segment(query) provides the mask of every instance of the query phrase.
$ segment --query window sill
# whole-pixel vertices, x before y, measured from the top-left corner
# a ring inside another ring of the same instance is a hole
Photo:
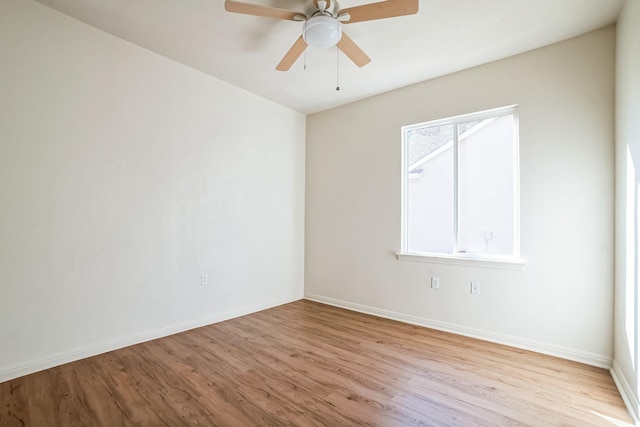
[[[422,262],[464,266],[471,267],[489,268],[510,270],[523,271],[526,266],[526,261],[522,259],[511,259],[485,258],[465,256],[451,256],[436,254],[424,254],[402,253],[396,253],[397,260]]]

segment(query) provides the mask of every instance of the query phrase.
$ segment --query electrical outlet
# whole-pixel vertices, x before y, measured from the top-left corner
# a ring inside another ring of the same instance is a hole
[[[434,277],[436,276],[432,277],[431,278],[431,288],[435,289],[439,289],[439,277]]]
[[[471,293],[474,294],[479,295],[480,293],[480,283],[476,281],[472,281],[471,284]]]
[[[203,286],[208,285],[208,275],[207,273],[203,273],[202,275],[201,273],[201,285]]]

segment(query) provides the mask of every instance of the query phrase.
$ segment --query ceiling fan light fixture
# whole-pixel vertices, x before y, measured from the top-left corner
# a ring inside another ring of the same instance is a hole
[[[311,46],[325,48],[335,46],[340,40],[342,36],[342,24],[336,19],[330,16],[322,15],[309,18],[304,25],[303,37],[305,42]]]

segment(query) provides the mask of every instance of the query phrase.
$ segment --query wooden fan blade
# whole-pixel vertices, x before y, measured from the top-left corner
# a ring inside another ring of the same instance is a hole
[[[277,65],[276,70],[281,71],[288,71],[304,51],[308,45],[304,40],[302,36],[300,36],[293,45],[290,49],[285,55],[279,64]]]
[[[338,48],[348,57],[359,67],[363,67],[363,66],[368,64],[371,60],[357,45],[353,40],[346,35],[343,30],[341,40],[337,44]]]
[[[225,0],[225,10],[231,12],[278,19],[287,20],[293,20],[306,19],[306,16],[302,13],[281,9],[256,5],[252,4],[239,2],[231,0]]]
[[[385,1],[377,2],[340,10],[339,15],[349,14],[350,18],[348,21],[344,21],[345,24],[367,21],[386,18],[415,14],[418,12],[418,6],[419,0],[387,0]]]

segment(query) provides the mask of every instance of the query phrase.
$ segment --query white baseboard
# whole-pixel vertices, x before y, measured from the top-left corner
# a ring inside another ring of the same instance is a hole
[[[242,310],[217,314],[203,318],[149,331],[139,334],[99,344],[52,355],[0,369],[0,383],[13,379],[57,366],[122,348],[186,331],[257,312],[299,300],[301,298],[295,298],[272,302],[268,304],[249,308]]]
[[[373,307],[314,294],[305,294],[305,299],[380,317],[461,335],[532,351],[607,369],[611,369],[612,359],[606,356],[564,347],[497,333],[467,327],[450,323],[420,317]]]
[[[640,425],[640,403],[633,392],[631,386],[630,386],[615,360],[613,360],[612,366],[610,372],[617,387],[626,406],[636,425]]]

